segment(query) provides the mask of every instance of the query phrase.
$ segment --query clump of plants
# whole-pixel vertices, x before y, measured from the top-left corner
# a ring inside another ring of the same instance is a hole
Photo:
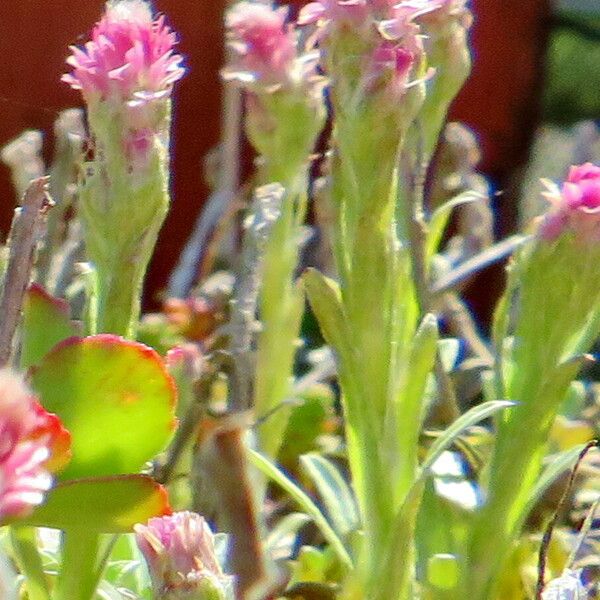
[[[85,45],[72,47],[63,81],[82,93],[86,113],[68,111],[57,120],[55,160],[47,170],[40,159],[37,134],[29,132],[3,152],[23,196],[3,251],[0,307],[0,525],[2,598],[41,600],[137,599],[206,600],[287,598],[356,600],[594,598],[594,520],[598,475],[592,452],[598,419],[594,394],[577,379],[591,363],[600,323],[600,166],[574,165],[562,183],[545,182],[548,208],[526,231],[492,244],[492,215],[484,184],[474,171],[475,143],[463,127],[445,127],[448,108],[471,71],[468,37],[472,16],[463,0],[323,0],[307,4],[294,19],[288,9],[257,0],[234,3],[225,14],[229,58],[222,72],[230,99],[243,101],[243,130],[256,155],[256,170],[233,198],[221,194],[217,223],[204,241],[187,293],[169,296],[160,313],[140,316],[142,283],[169,205],[171,95],[184,70],[175,34],[144,0],[110,1]],[[506,284],[488,334],[481,331],[461,297],[465,282],[490,264],[508,259]]]

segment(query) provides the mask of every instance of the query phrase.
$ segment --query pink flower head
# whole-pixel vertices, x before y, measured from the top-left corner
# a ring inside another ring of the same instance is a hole
[[[387,75],[386,79],[391,80],[393,89],[397,93],[402,94],[409,84],[409,79],[416,57],[415,53],[408,49],[392,41],[384,40],[375,50],[372,57],[373,65],[373,72],[374,78],[378,79],[383,75]]]
[[[295,35],[292,27],[286,23],[287,8],[276,9],[262,3],[242,1],[236,4],[227,13],[226,24],[230,37],[230,45],[236,55],[233,65],[226,70],[225,76],[230,79],[237,79],[244,83],[261,82],[269,84],[278,84],[284,82],[293,66],[297,55]]]
[[[176,36],[166,24],[163,16],[153,20],[149,4],[143,0],[121,0],[108,3],[104,14],[92,31],[91,40],[82,47],[71,46],[72,55],[66,61],[73,69],[70,74],[65,74],[62,79],[76,89],[80,89],[87,100],[98,96],[103,99],[115,98],[121,101],[134,101],[147,102],[149,98],[169,97],[173,83],[183,76],[184,70],[181,66],[182,57],[173,50],[176,43]]]
[[[414,36],[418,31],[418,27],[415,21],[419,18],[431,13],[435,13],[440,7],[440,1],[432,0],[406,0],[399,2],[393,2],[389,3],[387,17],[380,20],[378,28],[382,36],[387,39],[398,40],[410,36]],[[382,2],[388,0],[379,0],[380,4]]]
[[[398,32],[393,36],[395,40],[402,35],[402,25],[421,15],[437,10],[442,0],[321,0],[307,4],[301,11],[298,20],[299,25],[315,23],[320,24],[332,22],[339,26],[343,24],[357,26],[372,22],[383,23],[385,29],[389,29],[391,33],[395,24]]]
[[[363,24],[368,19],[370,12],[368,4],[366,0],[321,0],[316,2],[312,2],[306,5],[301,9],[298,20],[298,25],[304,25],[316,23],[323,23],[327,21],[335,21],[338,25],[343,24],[351,26],[357,26]]]
[[[541,219],[538,230],[538,235],[543,239],[550,241],[554,240],[567,230],[575,233],[578,239],[590,242],[600,242],[600,168],[590,163],[578,166],[572,166],[566,180],[560,189],[550,182],[545,182],[549,190],[544,195],[551,202],[552,207],[548,214]]]
[[[154,587],[161,594],[167,596],[172,592],[193,592],[201,583],[203,579],[209,579],[223,587],[230,585],[231,578],[223,574],[216,557],[212,532],[203,518],[197,514],[186,511],[163,517],[150,519],[146,526],[139,524],[135,526],[136,540],[139,548],[147,562]]]
[[[0,521],[24,516],[30,513],[34,507],[43,501],[45,493],[52,485],[51,471],[63,466],[70,457],[70,435],[62,426],[58,417],[45,411],[37,402],[20,377],[8,370],[0,370]]]

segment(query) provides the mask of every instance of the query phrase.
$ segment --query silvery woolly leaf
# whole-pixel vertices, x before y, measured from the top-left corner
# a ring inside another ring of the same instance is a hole
[[[588,600],[589,596],[581,580],[581,570],[574,570],[566,569],[561,576],[550,581],[546,587],[542,595],[542,600]]]

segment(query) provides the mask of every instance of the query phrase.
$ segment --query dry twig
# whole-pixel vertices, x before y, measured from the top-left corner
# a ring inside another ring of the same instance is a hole
[[[16,210],[11,228],[10,239],[10,251],[0,304],[0,365],[6,365],[11,357],[13,339],[18,323],[25,291],[29,282],[33,265],[35,248],[38,237],[41,220],[49,207],[51,202],[47,192],[48,177],[41,177],[32,181],[24,195],[21,207]]]

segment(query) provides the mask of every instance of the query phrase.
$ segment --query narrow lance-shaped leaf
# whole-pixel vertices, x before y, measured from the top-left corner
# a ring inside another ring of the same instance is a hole
[[[315,485],[322,499],[331,522],[338,535],[344,536],[359,527],[359,515],[353,493],[336,466],[329,460],[317,453],[310,453],[300,456],[300,463]]]
[[[315,523],[322,533],[324,537],[338,556],[342,564],[348,568],[352,568],[352,560],[344,545],[321,511],[305,492],[301,489],[268,459],[255,451],[249,450],[249,460],[264,474],[288,493],[299,505],[306,513],[312,517]]]
[[[426,248],[427,252],[427,257],[431,258],[438,250],[445,230],[451,215],[455,208],[474,202],[484,200],[485,196],[473,191],[469,191],[461,194],[439,206],[433,213],[428,224],[428,232]]]

